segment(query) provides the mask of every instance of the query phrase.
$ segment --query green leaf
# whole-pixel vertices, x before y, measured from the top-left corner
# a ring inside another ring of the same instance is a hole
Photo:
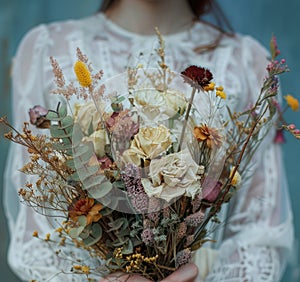
[[[86,239],[90,236],[91,232],[91,225],[87,225],[89,226],[86,226],[84,230],[81,232],[80,237],[80,238],[85,239]]]
[[[67,108],[66,104],[60,104],[59,108],[58,109],[58,115],[61,117],[66,117],[67,115]]]
[[[57,121],[61,120],[61,119],[56,112],[52,111],[48,111],[47,116],[46,114],[46,118],[50,120],[51,121]]]
[[[125,218],[119,218],[114,221],[109,223],[109,226],[112,228],[107,231],[109,232],[113,231],[123,228],[121,229],[126,229],[128,226],[128,220]]]
[[[73,159],[70,159],[66,161],[66,165],[70,168],[74,170],[75,170],[75,164]]]
[[[122,250],[122,254],[129,255],[127,254],[132,254],[133,252],[133,244],[131,240],[128,240],[127,244],[124,245]]]
[[[88,130],[88,136],[92,134],[94,132],[93,123],[93,119],[92,119],[89,125]]]
[[[99,223],[93,223],[90,232],[90,236],[87,238],[83,240],[86,245],[89,246],[96,244],[101,238],[102,236],[102,228]]]
[[[73,173],[68,179],[68,181],[77,181],[75,182],[80,181],[80,178],[77,172]]]
[[[73,157],[74,159],[78,159],[79,162],[80,160],[81,157],[86,161],[83,161],[84,163],[91,158],[94,152],[93,148],[93,144],[92,142],[88,142],[86,143],[81,143],[80,145],[73,148]],[[86,156],[83,158],[83,156],[84,155]]]
[[[87,190],[89,195],[93,198],[98,200],[102,198],[108,194],[111,190],[112,188],[112,184],[108,181],[104,183],[101,183],[101,185],[92,187]]]
[[[79,176],[83,183],[85,180],[85,179],[89,178],[93,176],[97,177],[94,175],[98,172],[99,168],[98,166],[84,166],[86,167],[77,168],[76,166],[76,170]],[[89,183],[88,181],[87,184]],[[84,182],[83,184],[85,184]]]
[[[73,129],[73,126],[74,122],[72,117],[71,116],[67,116],[63,118],[60,122],[60,128],[62,129],[66,129],[71,130],[72,133]]]
[[[72,228],[69,230],[68,235],[72,238],[78,238],[84,229],[86,227],[82,226],[79,226],[81,227]]]

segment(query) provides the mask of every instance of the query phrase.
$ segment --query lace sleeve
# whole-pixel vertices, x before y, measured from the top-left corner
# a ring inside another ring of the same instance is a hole
[[[253,161],[255,168],[251,178],[238,192],[235,199],[231,204],[229,211],[229,219],[226,225],[225,238],[218,251],[219,255],[205,281],[210,282],[236,282],[256,281],[254,282],[279,281],[285,266],[288,253],[292,246],[293,238],[293,230],[291,210],[280,147],[273,143],[273,133],[269,133],[255,156]],[[258,43],[249,38],[245,38],[241,48],[243,67],[247,76],[248,86],[244,89],[247,94],[245,105],[252,100],[259,91],[267,62],[266,53]]]
[[[9,264],[15,273],[23,280],[52,281],[50,282],[69,281],[86,281],[86,278],[79,275],[63,274],[62,271],[70,273],[73,263],[85,259],[85,254],[81,251],[70,248],[61,250],[67,258],[61,261],[55,253],[56,249],[50,247],[48,243],[43,240],[48,232],[54,230],[52,223],[48,222],[45,216],[39,215],[32,209],[21,203],[17,191],[29,180],[27,176],[18,171],[26,162],[28,158],[27,153],[21,145],[11,144],[6,167],[4,185],[4,205],[9,224],[10,232],[10,242],[8,254],[8,258]],[[23,39],[14,58],[12,78],[13,86],[13,117],[15,127],[21,130],[24,121],[29,121],[28,110],[35,105],[49,106],[50,101],[46,99],[47,91],[44,80],[45,70],[49,64],[49,58],[47,49],[51,42],[48,32],[47,26],[42,25],[30,31]],[[32,235],[34,230],[37,230],[41,239],[35,238]]]

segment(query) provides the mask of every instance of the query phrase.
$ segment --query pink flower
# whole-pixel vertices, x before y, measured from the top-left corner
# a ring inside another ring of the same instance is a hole
[[[30,123],[34,125],[39,128],[49,128],[50,126],[50,122],[46,117],[48,113],[48,110],[45,108],[39,105],[35,105],[34,107],[29,109],[29,111]]]
[[[112,166],[112,161],[106,156],[103,157],[99,159],[98,158],[99,165],[100,163],[100,168],[103,170],[110,167],[111,164]]]
[[[202,199],[212,203],[213,201],[214,203],[218,196],[219,195],[222,184],[220,181],[217,181],[213,179],[208,179],[207,177],[202,185]]]
[[[276,132],[276,134],[274,138],[274,143],[278,144],[282,144],[286,142],[285,141],[283,129],[278,129]]]

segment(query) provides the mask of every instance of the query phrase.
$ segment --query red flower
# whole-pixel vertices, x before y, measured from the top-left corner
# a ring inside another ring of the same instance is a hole
[[[207,69],[193,65],[185,69],[181,74],[188,79],[185,79],[185,82],[192,84],[192,86],[198,85],[202,87],[204,87],[208,85],[213,78],[213,76],[211,72]]]

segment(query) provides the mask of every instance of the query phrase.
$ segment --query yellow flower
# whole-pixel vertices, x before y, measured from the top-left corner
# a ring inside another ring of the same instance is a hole
[[[84,265],[84,266],[81,267],[82,272],[85,274],[89,274],[90,272],[90,267]]]
[[[92,82],[92,80],[90,72],[87,67],[86,64],[81,61],[77,61],[74,66],[74,71],[79,82],[81,86],[86,87],[87,87],[91,86]]]
[[[206,91],[213,91],[215,88],[215,84],[216,83],[212,82],[208,84],[208,85],[202,88]]]
[[[226,92],[225,94],[223,86],[220,86],[216,87],[216,96],[218,96],[222,99],[226,99]]]
[[[218,96],[222,99],[226,99],[226,93],[223,91],[216,91],[216,96]]]
[[[298,111],[299,109],[299,101],[291,95],[288,95],[284,96],[285,99],[286,100],[289,107],[294,111]]]
[[[241,182],[241,176],[237,170],[235,172],[233,176],[233,178],[232,175],[235,169],[235,167],[231,167],[233,168],[231,169],[229,178],[231,178],[232,177],[231,184],[231,185],[236,186],[238,186]]]

